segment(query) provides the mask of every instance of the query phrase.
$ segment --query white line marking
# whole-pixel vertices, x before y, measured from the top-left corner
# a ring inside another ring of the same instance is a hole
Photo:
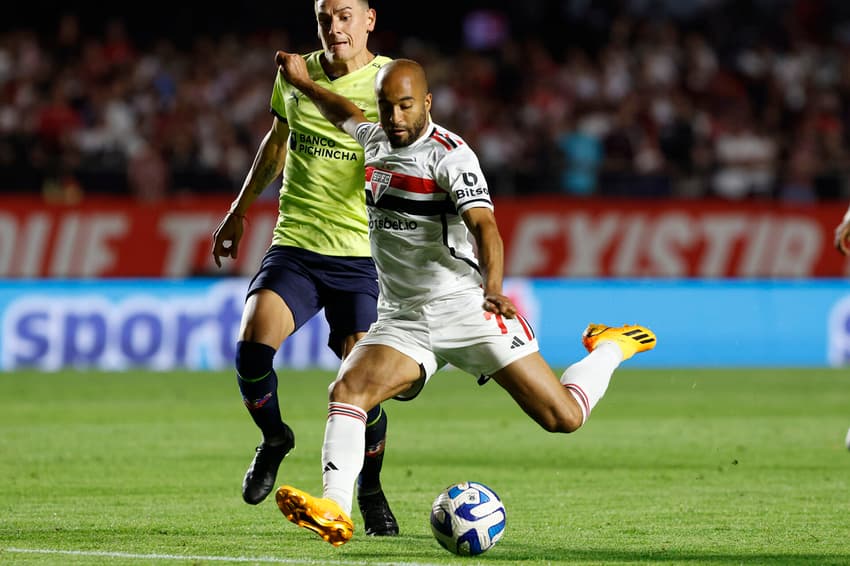
[[[39,549],[17,548],[4,548],[4,552],[27,554],[61,555],[74,556],[82,556],[112,558],[122,558],[146,560],[180,560],[199,561],[263,563],[309,565],[359,565],[363,563],[360,559],[348,561],[342,560],[311,560],[264,557],[238,557],[187,555],[159,554],[146,554],[108,551],[91,551],[48,549]],[[441,566],[433,563],[405,562],[394,561],[392,562],[372,562],[372,566],[396,566],[400,565],[413,566]]]

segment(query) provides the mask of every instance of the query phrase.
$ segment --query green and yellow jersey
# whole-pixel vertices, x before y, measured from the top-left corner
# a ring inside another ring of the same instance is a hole
[[[285,81],[278,72],[271,99],[271,111],[289,124],[290,135],[279,201],[279,215],[271,244],[300,247],[323,255],[364,257],[369,256],[368,223],[365,206],[364,154],[359,143],[325,119],[309,99]],[[374,91],[374,82],[378,69],[392,59],[378,56],[359,70],[330,81],[320,63],[321,50],[304,55],[311,78],[321,86],[349,98],[373,121],[379,121]]]

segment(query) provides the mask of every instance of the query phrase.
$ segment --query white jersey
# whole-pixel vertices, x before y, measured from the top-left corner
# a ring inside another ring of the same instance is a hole
[[[483,283],[475,250],[474,240],[460,215],[472,207],[493,207],[486,181],[475,153],[459,136],[433,123],[429,124],[423,136],[407,147],[392,148],[384,131],[378,123],[364,122],[356,128],[356,139],[364,148],[366,172],[366,194],[371,252],[379,274],[379,314],[415,308],[434,299],[481,287]]]

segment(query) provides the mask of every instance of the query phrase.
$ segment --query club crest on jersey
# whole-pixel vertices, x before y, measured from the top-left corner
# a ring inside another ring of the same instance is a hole
[[[375,170],[372,173],[370,181],[370,188],[373,196],[373,200],[377,202],[390,185],[392,176],[391,173]]]

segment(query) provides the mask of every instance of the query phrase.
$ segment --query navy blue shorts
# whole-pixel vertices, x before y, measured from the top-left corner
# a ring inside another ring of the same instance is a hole
[[[260,289],[270,289],[281,296],[293,314],[296,331],[323,308],[330,330],[328,346],[341,358],[344,338],[357,332],[366,332],[377,317],[378,286],[376,269],[371,258],[326,256],[291,246],[272,246],[264,257],[259,270],[249,285],[248,296]]]

